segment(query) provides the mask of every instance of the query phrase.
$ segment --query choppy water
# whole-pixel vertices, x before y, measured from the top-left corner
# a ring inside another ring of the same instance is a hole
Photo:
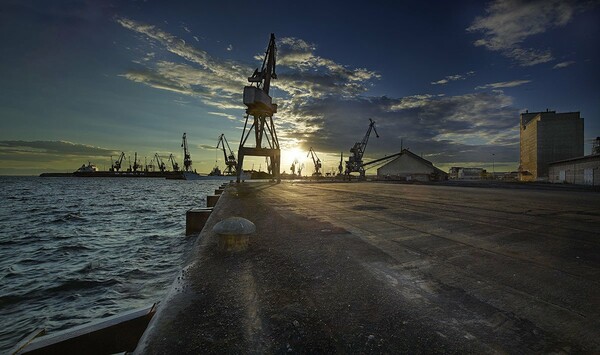
[[[185,238],[185,211],[191,207],[205,206],[205,197],[221,184],[220,180],[186,181],[158,179],[0,177],[0,353],[4,353],[30,332],[41,327],[50,332],[67,328],[128,310],[149,305],[161,299],[165,295],[193,242],[192,238]]]

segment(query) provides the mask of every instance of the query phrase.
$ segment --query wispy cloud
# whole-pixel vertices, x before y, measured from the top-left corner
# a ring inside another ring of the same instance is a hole
[[[232,51],[233,49],[233,45],[229,44],[226,49],[228,51]]]
[[[0,141],[0,154],[4,155],[17,154],[47,154],[63,156],[84,156],[88,157],[116,155],[120,153],[114,150],[82,144],[65,141]]]
[[[209,114],[217,116],[224,117],[230,120],[232,120],[234,121],[239,119],[236,116],[229,114],[221,112],[206,112]]]
[[[353,143],[361,139],[367,127],[369,117],[376,120],[382,139],[374,141],[366,154],[376,156],[398,151],[400,139],[411,143],[411,148],[426,154],[434,154],[437,159],[464,159],[486,153],[485,144],[493,144],[498,152],[504,146],[507,161],[519,160],[514,145],[518,143],[518,111],[512,107],[512,99],[501,92],[485,92],[456,96],[424,94],[396,98],[368,96],[368,91],[381,76],[376,72],[367,68],[354,68],[317,54],[317,46],[299,38],[286,37],[278,39],[278,80],[272,82],[274,101],[278,103],[277,123],[278,135],[282,141],[295,142],[304,148],[312,146],[319,151],[331,153],[349,149]],[[156,47],[153,51],[163,49],[177,56],[178,60],[157,60],[144,62],[144,68],[126,72],[122,77],[154,87],[196,97],[219,109],[235,109],[242,113],[241,92],[254,68],[239,62],[214,57],[205,51],[185,43],[175,36],[155,27],[127,19],[116,19],[123,27],[136,33]],[[495,88],[517,86],[529,81],[510,82],[489,84],[484,87]],[[475,74],[469,72],[445,77],[446,82],[461,80]],[[233,115],[212,110],[209,114],[237,120]],[[262,61],[262,56],[256,55],[257,65]],[[444,82],[434,82],[440,86]]]
[[[559,63],[555,65],[554,65],[553,69],[558,69],[565,68],[572,65],[576,63],[575,61],[567,61]]]
[[[474,71],[470,71],[464,74],[458,74],[447,76],[443,79],[436,81],[430,83],[433,85],[444,85],[452,81],[464,80],[468,77],[469,77],[475,74],[475,72]]]
[[[483,33],[483,37],[473,42],[477,46],[482,46],[490,50],[499,52],[509,58],[513,59],[522,66],[531,66],[542,63],[548,62],[554,59],[549,49],[531,48],[526,45],[527,38],[544,33],[550,29],[564,26],[572,20],[575,11],[578,7],[577,2],[558,0],[495,0],[486,9],[487,15],[476,18],[467,31],[475,33]]]
[[[495,89],[508,88],[515,87],[526,84],[531,82],[531,80],[512,80],[514,81],[499,82],[486,84],[484,85],[478,86],[475,88],[476,90],[481,89]]]

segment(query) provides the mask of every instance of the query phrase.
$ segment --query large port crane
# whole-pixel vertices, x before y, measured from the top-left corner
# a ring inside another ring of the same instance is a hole
[[[340,158],[340,162],[338,168],[338,175],[342,175],[344,167],[343,160],[343,152],[341,152]]]
[[[226,168],[225,171],[226,175],[236,175],[237,163],[236,157],[223,133],[221,134],[216,147],[218,149],[221,145],[224,156]]]
[[[321,162],[316,153],[312,147],[310,147],[307,157],[311,156],[314,166],[314,171],[313,176],[321,176],[322,174],[320,170],[322,166]]]
[[[137,171],[141,166],[138,162],[137,156],[137,152],[135,152],[134,160],[133,169],[134,172],[138,172]]]
[[[121,168],[123,160],[124,160],[125,156],[124,152],[122,152],[118,159],[113,163],[111,162],[111,166],[110,171],[114,171],[118,172]],[[111,157],[111,161],[112,161],[112,155]]]
[[[187,141],[186,137],[186,133],[183,133],[181,148],[182,147],[184,151],[184,161],[183,159],[184,167],[185,171],[187,172],[191,171],[192,162],[190,153],[188,149]]]
[[[160,172],[164,172],[166,170],[166,166],[164,162],[162,160],[158,154],[159,153],[155,153],[154,159],[155,159],[157,164],[160,171]]]
[[[180,171],[179,170],[179,166],[177,162],[176,163],[175,158],[173,154],[170,154],[168,161],[171,163],[173,171],[176,172]]]
[[[263,156],[270,160],[270,165],[274,177],[280,182],[280,148],[273,120],[273,116],[277,111],[277,105],[272,103],[272,99],[269,93],[271,79],[278,79],[275,71],[276,65],[276,51],[275,36],[272,32],[267,48],[261,69],[257,68],[248,80],[252,84],[249,86],[245,86],[243,93],[243,103],[247,106],[244,126],[238,152],[237,177],[237,182],[240,182],[240,178],[243,171],[243,164],[245,156]],[[246,146],[246,143],[252,131],[254,131],[255,147]],[[251,125],[248,127],[249,116],[253,117]],[[266,143],[264,148],[262,143]]]
[[[352,154],[346,162],[346,175],[350,175],[350,173],[355,172],[359,172],[361,178],[365,178],[365,171],[363,162],[363,158],[367,145],[371,132],[374,131],[378,139],[379,136],[375,127],[375,121],[369,118],[370,123],[366,133],[361,142],[356,142],[350,150]]]

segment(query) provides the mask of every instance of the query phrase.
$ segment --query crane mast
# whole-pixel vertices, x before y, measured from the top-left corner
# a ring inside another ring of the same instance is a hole
[[[162,160],[158,154],[159,153],[155,153],[155,155],[154,159],[156,160],[158,167],[160,171],[160,172],[164,172],[166,170],[166,166],[164,162]]]
[[[356,142],[350,150],[352,154],[346,162],[346,175],[350,175],[350,173],[355,172],[359,172],[361,178],[364,178],[365,172],[363,161],[363,157],[366,149],[371,132],[374,131],[377,138],[380,138],[375,127],[375,121],[369,118],[370,123],[366,133],[361,142]]]
[[[227,175],[236,175],[237,167],[237,161],[235,155],[230,146],[224,135],[225,134],[221,134],[216,147],[218,149],[221,145],[224,156],[226,167],[225,171]]]
[[[317,157],[316,153],[312,147],[310,147],[307,157],[311,157],[313,161],[315,172],[314,170],[313,176],[321,176],[322,174],[320,171],[320,170],[322,166],[320,159]]]
[[[110,171],[114,171],[118,172],[121,168],[123,160],[124,160],[125,156],[124,152],[123,151],[117,160],[113,165],[112,163]]]
[[[192,162],[190,154],[188,148],[186,136],[186,133],[183,133],[181,148],[182,147],[184,151],[184,168],[186,172],[187,172],[191,171]]]
[[[176,163],[175,158],[173,154],[170,154],[168,161],[171,162],[173,171],[177,172],[178,170],[179,172],[179,167],[177,161]]]
[[[343,172],[344,165],[343,162],[343,152],[341,152],[340,158],[340,162],[338,168],[338,173],[340,176]]]
[[[243,103],[247,106],[244,127],[238,152],[237,172],[237,182],[240,182],[240,178],[243,171],[243,163],[245,156],[264,156],[269,162],[267,165],[271,167],[275,178],[280,182],[280,148],[273,120],[273,116],[277,111],[277,105],[272,103],[272,99],[269,94],[271,79],[278,79],[275,71],[276,65],[276,49],[275,36],[272,32],[265,54],[261,69],[256,69],[252,75],[247,80],[252,84],[244,87],[243,96]],[[246,146],[247,141],[253,130],[254,131],[255,147]]]
[[[137,172],[137,171],[141,166],[138,162],[137,156],[137,152],[135,152],[134,162],[133,167],[133,171],[136,172]]]

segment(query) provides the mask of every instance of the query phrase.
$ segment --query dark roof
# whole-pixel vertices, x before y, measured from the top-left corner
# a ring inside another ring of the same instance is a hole
[[[547,164],[551,165],[563,163],[576,161],[583,160],[588,160],[599,159],[600,161],[600,154],[593,154],[591,155],[583,156],[579,157],[571,158],[563,160],[551,162]]]
[[[445,175],[449,174],[440,169],[434,166],[433,163],[415,154],[407,149],[403,149],[401,152],[400,156],[386,164],[384,166],[398,159],[403,155],[406,154],[418,160],[427,165],[429,165],[437,172]]]

